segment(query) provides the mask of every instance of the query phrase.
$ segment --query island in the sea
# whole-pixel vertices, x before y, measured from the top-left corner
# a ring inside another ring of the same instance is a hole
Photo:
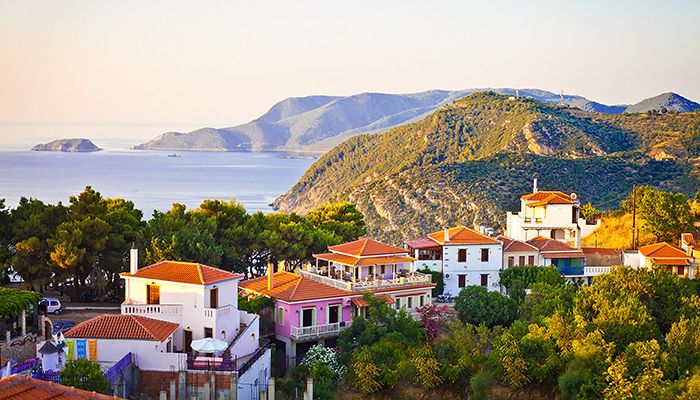
[[[49,151],[72,152],[93,152],[103,150],[88,139],[80,138],[74,138],[72,139],[61,139],[52,141],[48,143],[35,145],[32,149],[34,151]]]

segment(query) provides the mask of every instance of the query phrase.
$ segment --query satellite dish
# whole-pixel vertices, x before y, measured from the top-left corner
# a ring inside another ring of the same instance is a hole
[[[577,198],[577,194],[575,193],[571,193],[570,196],[573,200],[576,200]]]

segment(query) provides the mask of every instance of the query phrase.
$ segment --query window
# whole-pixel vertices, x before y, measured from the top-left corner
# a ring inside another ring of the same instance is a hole
[[[327,307],[328,313],[327,323],[336,323],[340,322],[340,305],[331,305]]]
[[[507,264],[509,268],[514,266],[514,258],[513,256],[509,256],[508,259],[508,264]]]
[[[216,288],[212,288],[210,291],[210,308],[218,308],[218,289]]]
[[[521,266],[525,265],[525,256],[520,256],[519,259],[519,264],[517,265]]]
[[[166,345],[166,352],[171,353],[172,351],[172,340],[168,340],[167,344]]]
[[[481,261],[484,262],[488,262],[489,260],[489,250],[486,248],[482,249],[481,250]]]
[[[536,256],[532,255],[528,257],[528,265],[535,265],[535,257]]]
[[[383,275],[386,273],[386,266],[384,265],[380,265],[380,274]]]
[[[467,260],[467,250],[465,249],[459,249],[458,252],[458,262],[466,262]]]
[[[419,297],[419,307],[423,307],[425,303],[425,300],[423,295],[422,295],[420,296]]]
[[[304,308],[306,309],[302,309],[302,318],[301,325],[302,327],[306,327],[315,325],[315,319],[316,321],[315,314],[315,308]]]
[[[207,338],[212,338],[213,336],[213,329],[209,327],[205,327],[204,330],[204,337]]]
[[[401,298],[398,298],[398,296],[395,300],[395,305],[397,310],[399,310],[401,307]]]
[[[408,297],[407,300],[407,308],[411,309],[412,307],[413,309],[413,297]]]
[[[466,285],[466,275],[462,274],[458,275],[458,287],[461,288],[465,287]]]
[[[160,295],[159,286],[157,285],[147,285],[147,304],[160,304]]]
[[[680,275],[684,275],[685,269],[685,267],[681,266],[677,266],[677,274]]]
[[[284,308],[282,307],[278,307],[277,310],[277,323],[280,325],[284,325]]]
[[[481,274],[481,286],[486,287],[488,286],[489,274]]]

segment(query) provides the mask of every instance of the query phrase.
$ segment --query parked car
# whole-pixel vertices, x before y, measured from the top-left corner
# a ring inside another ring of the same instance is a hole
[[[75,326],[76,326],[76,323],[72,321],[64,320],[57,320],[59,321],[54,321],[53,326],[53,334],[57,335],[57,334],[66,332]]]
[[[42,298],[39,302],[39,311],[47,314],[51,313],[52,314],[59,315],[61,312],[61,308],[62,306],[60,300],[56,298]]]

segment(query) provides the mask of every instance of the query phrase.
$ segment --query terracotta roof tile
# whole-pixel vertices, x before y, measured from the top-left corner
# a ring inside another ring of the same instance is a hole
[[[578,251],[574,252],[550,252],[542,253],[542,258],[552,259],[557,258],[555,259],[568,258],[573,258],[577,259],[581,258],[585,258],[585,256],[582,251]]]
[[[66,338],[105,339],[117,339],[150,340],[161,342],[165,341],[179,326],[177,323],[170,322],[146,317],[133,315],[128,315],[104,314],[83,322],[70,329],[65,335]]]
[[[368,256],[387,255],[407,253],[407,250],[403,249],[403,248],[387,244],[368,238],[361,239],[351,242],[328,247],[331,252],[333,252],[356,256]]]
[[[370,304],[363,298],[365,297],[354,297],[353,299],[352,297],[352,302],[355,306],[360,307],[366,307]],[[394,299],[389,296],[385,294],[383,295],[379,295],[375,296],[375,299],[379,300],[383,300],[385,304],[393,304],[395,303]]]
[[[440,250],[441,246],[432,239],[425,237],[427,238],[421,238],[413,240],[408,240],[404,242],[407,246],[413,249],[431,249]]]
[[[503,244],[503,253],[512,252],[533,252],[533,251],[537,252],[539,249],[532,245],[522,241],[513,239],[505,236],[499,236],[498,238]]]
[[[271,289],[267,289],[267,276],[260,277],[243,281],[239,283],[239,288],[252,292],[272,297],[289,302],[328,298],[342,297],[353,293],[306,278],[300,275],[284,271],[274,272],[273,282],[275,286]]]
[[[676,258],[688,258],[687,254],[682,250],[676,247],[665,242],[643,246],[638,249],[639,252],[646,257],[653,257]]]
[[[500,242],[488,236],[482,234],[473,229],[461,225],[456,227],[448,229],[448,241],[445,243],[445,231],[443,230],[435,232],[429,234],[428,237],[442,245],[463,244],[495,244]]]
[[[560,191],[538,191],[533,193],[522,196],[521,199],[530,202],[534,202],[544,204],[571,204],[575,201],[571,196],[564,193]],[[527,204],[530,205],[536,205],[534,204]]]
[[[367,257],[362,258],[358,257],[348,256],[343,254],[331,253],[327,253],[323,254],[315,254],[314,257],[321,260],[330,261],[349,266],[360,266],[393,263],[413,262],[415,259],[406,255],[393,255],[389,256]]]
[[[25,400],[98,400],[119,399],[116,397],[100,394],[37,379],[26,376],[13,375],[0,380],[0,399]]]
[[[123,273],[119,276],[126,277],[134,277],[157,280],[200,285],[211,284],[231,280],[244,278],[244,274],[236,274],[213,267],[197,263],[165,260],[140,269],[135,274],[127,273]]]

